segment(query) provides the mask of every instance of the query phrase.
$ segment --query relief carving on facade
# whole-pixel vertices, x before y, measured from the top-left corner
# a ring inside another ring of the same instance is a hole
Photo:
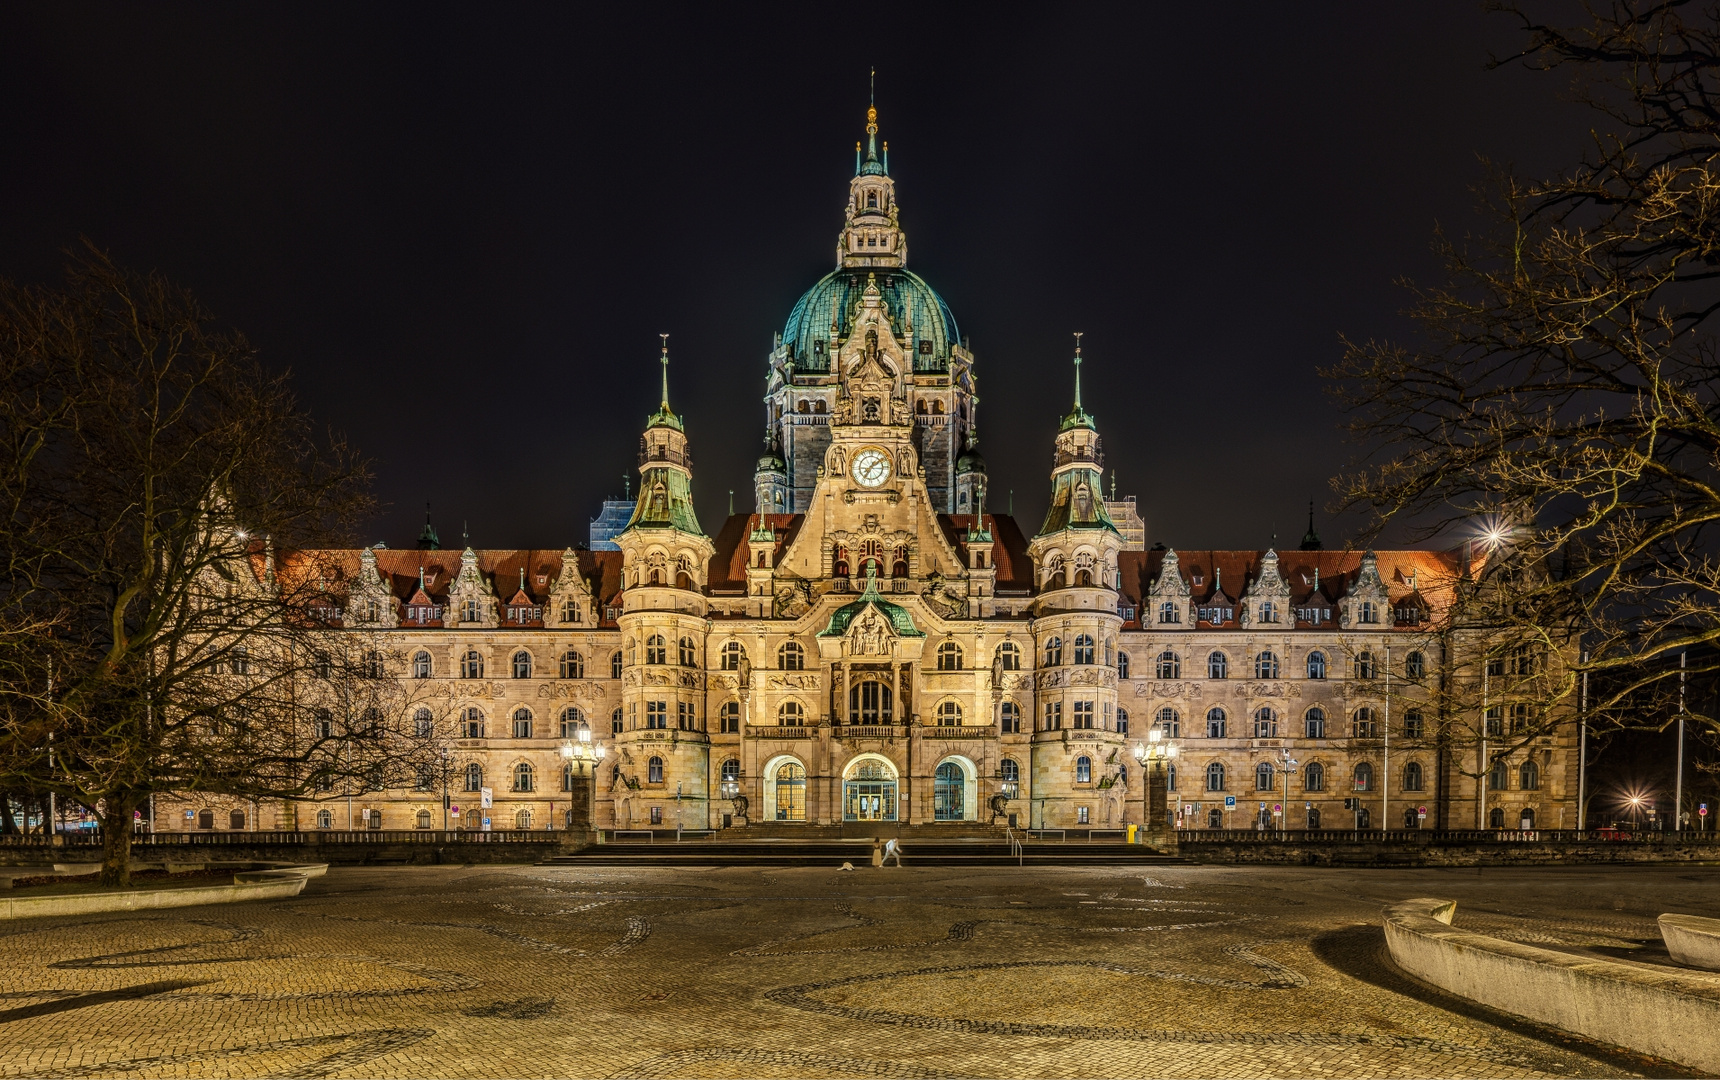
[[[774,612],[780,617],[792,619],[802,616],[810,609],[812,602],[812,594],[811,583],[804,579],[795,579],[778,584],[774,600]]]
[[[849,635],[849,655],[879,656],[888,654],[891,646],[883,617],[873,607],[869,607],[856,621]]]
[[[812,690],[818,687],[820,680],[817,673],[773,673],[768,677],[767,684],[770,689],[782,690],[787,689],[799,689]]]

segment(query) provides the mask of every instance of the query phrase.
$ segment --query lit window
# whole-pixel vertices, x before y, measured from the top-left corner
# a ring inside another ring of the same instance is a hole
[[[1079,756],[1075,764],[1075,782],[1081,784],[1090,783],[1092,779],[1092,766],[1091,759],[1086,756]]]

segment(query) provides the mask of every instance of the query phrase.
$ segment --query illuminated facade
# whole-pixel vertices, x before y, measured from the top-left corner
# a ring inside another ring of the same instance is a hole
[[[1455,552],[1325,552],[1311,529],[1298,551],[1146,551],[1132,501],[1106,501],[1100,424],[1081,403],[1077,346],[1074,400],[1055,437],[1051,508],[1034,536],[986,508],[986,466],[978,448],[973,355],[942,298],[907,268],[907,242],[873,111],[851,184],[835,269],[798,301],[767,360],[767,450],[755,470],[755,513],[732,516],[709,535],[695,516],[688,422],[670,407],[668,385],[641,438],[637,499],[611,550],[370,550],[341,553],[352,581],[343,627],[383,638],[402,679],[431,680],[443,701],[433,720],[449,748],[446,772],[412,788],[283,803],[255,826],[549,828],[567,820],[563,746],[585,731],[607,754],[598,769],[595,818],[600,828],[719,828],[958,823],[1107,829],[1142,820],[1142,783],[1132,751],[1155,724],[1179,749],[1169,801],[1183,827],[1369,827],[1574,826],[1575,753],[1565,736],[1523,741],[1510,752],[1503,786],[1477,795],[1474,764],[1443,742],[1435,698],[1442,680],[1467,677],[1446,613],[1454,586],[1468,571]],[[1111,514],[1127,504],[1124,531]]]

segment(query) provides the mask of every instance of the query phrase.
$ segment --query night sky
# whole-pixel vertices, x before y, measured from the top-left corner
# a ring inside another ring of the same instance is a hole
[[[582,541],[603,497],[618,493],[657,395],[657,333],[672,333],[671,396],[691,435],[700,519],[715,534],[729,502],[747,511],[762,431],[765,355],[798,295],[831,268],[873,67],[913,268],[944,295],[979,358],[979,424],[997,511],[1013,508],[1031,534],[1043,511],[1055,422],[1070,402],[1070,331],[1085,331],[1085,387],[1123,493],[1138,495],[1151,538],[1182,548],[1295,545],[1311,498],[1329,500],[1328,478],[1354,455],[1315,370],[1338,356],[1340,336],[1403,335],[1401,277],[1433,276],[1432,228],[1466,229],[1481,155],[1546,172],[1574,160],[1593,117],[1567,101],[1567,77],[1483,67],[1520,40],[1512,20],[1460,3],[1374,4],[1024,7],[798,5],[749,10],[641,5],[590,7],[6,4],[0,16],[0,276],[53,282],[80,233],[136,269],[161,269],[295,374],[305,404],[374,459],[385,511],[365,540],[409,547],[430,501],[445,544],[457,544],[464,519],[477,547],[558,547]],[[1320,515],[1329,547],[1345,540],[1344,523]]]

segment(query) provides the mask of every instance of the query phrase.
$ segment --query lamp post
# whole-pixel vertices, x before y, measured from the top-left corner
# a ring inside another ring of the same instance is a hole
[[[1280,822],[1280,831],[1288,831],[1288,817],[1290,804],[1288,799],[1289,779],[1299,763],[1292,755],[1289,747],[1283,747],[1280,751],[1284,781],[1284,792]]]
[[[1166,828],[1166,763],[1177,757],[1178,747],[1164,737],[1163,728],[1155,727],[1148,731],[1147,742],[1136,744],[1132,754],[1142,767],[1143,826],[1150,837],[1158,830]]]
[[[588,768],[591,781],[588,803],[588,825],[594,826],[595,816],[595,786],[596,768],[606,755],[604,746],[592,742],[590,727],[582,724],[578,729],[575,741],[565,741],[560,748],[560,755],[569,768],[575,769],[574,775],[586,775]],[[572,800],[570,800],[569,818],[572,816]],[[572,783],[570,779],[569,786],[571,796]]]

